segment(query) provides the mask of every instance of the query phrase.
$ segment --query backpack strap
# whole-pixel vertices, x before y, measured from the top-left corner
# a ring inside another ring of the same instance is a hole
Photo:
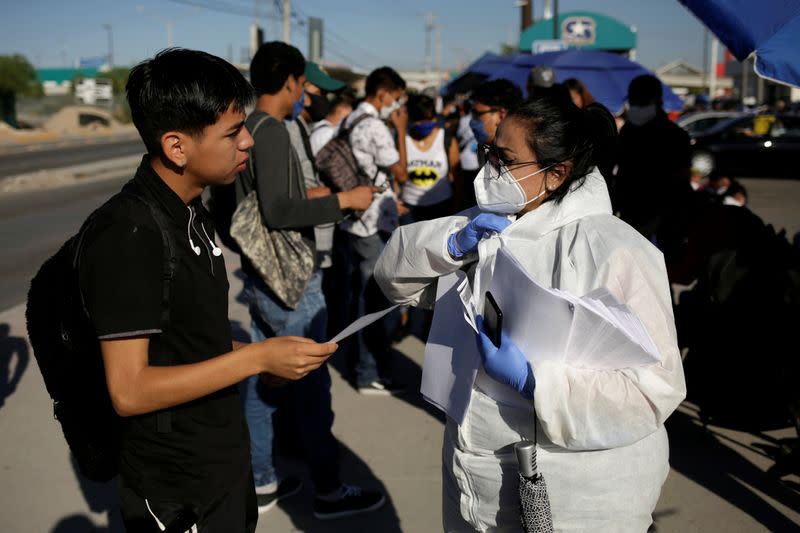
[[[371,116],[367,113],[364,113],[352,121],[349,127],[345,128],[341,128],[338,135],[342,138],[346,139],[349,144],[349,139],[350,135],[355,128],[358,124]]]
[[[253,166],[253,158],[252,146],[249,150],[248,166],[250,178],[250,183],[243,183],[243,187],[245,190],[245,196],[255,188],[255,179],[256,181],[255,172]],[[268,114],[266,114],[257,121],[250,132],[251,137],[255,138],[256,133],[260,126],[268,119],[273,118]]]

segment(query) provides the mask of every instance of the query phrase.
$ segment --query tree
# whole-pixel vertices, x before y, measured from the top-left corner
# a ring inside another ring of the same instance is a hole
[[[16,127],[16,115],[15,104],[17,95],[26,96],[32,96],[41,95],[42,91],[41,86],[38,82],[36,71],[24,56],[16,54],[9,56],[0,56],[0,119],[15,127]]]

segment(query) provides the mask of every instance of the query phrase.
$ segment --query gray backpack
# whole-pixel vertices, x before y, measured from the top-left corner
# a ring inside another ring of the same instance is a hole
[[[348,128],[344,128],[319,151],[316,157],[316,162],[320,177],[324,184],[331,189],[333,193],[347,191],[359,186],[371,185],[373,180],[364,171],[355,159],[350,142],[350,134],[357,125],[370,116],[365,114],[354,120]]]

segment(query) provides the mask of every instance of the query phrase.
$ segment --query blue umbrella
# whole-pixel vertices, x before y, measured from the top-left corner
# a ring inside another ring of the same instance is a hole
[[[742,61],[755,51],[755,71],[760,77],[795,86],[800,88],[800,55],[797,50],[800,43],[800,0],[679,0],[719,38],[738,60]]]
[[[512,60],[514,56],[505,56],[496,54],[487,52],[471,64],[460,74],[441,89],[440,94],[445,94],[466,93],[472,90],[474,87],[487,80],[492,73],[502,66],[509,64]]]
[[[606,106],[614,115],[622,112],[627,96],[628,85],[636,76],[653,73],[642,66],[618,54],[592,50],[571,49],[569,50],[536,54],[518,54],[510,64],[495,69],[489,79],[507,79],[513,82],[524,91],[530,69],[538,65],[550,66],[555,71],[556,81],[560,83],[569,78],[575,78],[582,82],[592,94],[595,100]],[[683,109],[683,102],[668,86],[663,85],[664,108],[669,111]]]

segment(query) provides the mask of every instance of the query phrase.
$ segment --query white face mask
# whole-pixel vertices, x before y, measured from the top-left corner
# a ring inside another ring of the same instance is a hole
[[[641,106],[630,105],[627,111],[627,120],[636,126],[640,126],[649,122],[655,118],[657,114],[658,108],[655,104],[649,104],[651,105]]]
[[[380,111],[380,118],[383,120],[387,120],[393,112],[401,107],[399,100],[394,100],[390,106],[383,106]]]
[[[723,205],[742,207],[744,206],[744,203],[739,201],[735,197],[731,196],[727,196],[723,198]]]
[[[537,200],[548,192],[546,188],[534,198],[528,200],[519,182],[544,172],[555,165],[548,166],[516,180],[505,166],[500,166],[499,176],[491,163],[486,163],[476,176],[474,182],[474,188],[478,206],[483,210],[503,214],[515,214],[522,210],[526,205]]]

